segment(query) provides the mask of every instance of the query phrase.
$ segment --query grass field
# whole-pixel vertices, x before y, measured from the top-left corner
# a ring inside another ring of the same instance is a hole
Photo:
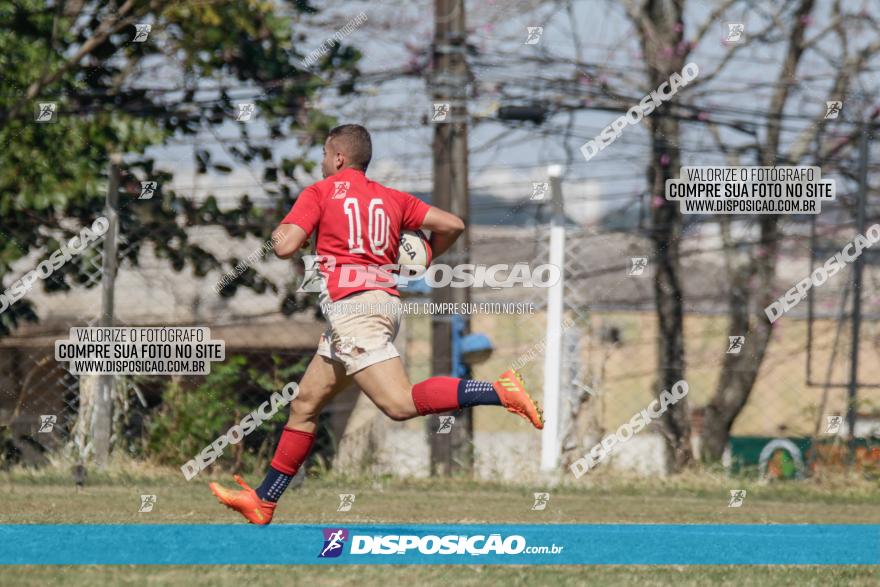
[[[404,481],[391,479],[358,480],[335,478],[311,479],[285,496],[274,519],[279,523],[566,523],[880,523],[880,486],[855,478],[768,485],[711,475],[690,474],[674,478],[646,480],[596,476],[587,484],[546,487],[496,485],[459,480]],[[282,585],[535,585],[876,585],[880,579],[878,567],[734,567],[627,566],[579,567],[570,566],[496,567],[475,565],[467,567],[440,566],[392,567],[179,567],[175,566],[7,567],[0,570],[2,585]],[[214,501],[207,488],[208,474],[188,483],[172,470],[121,467],[91,478],[83,489],[75,490],[65,469],[19,470],[1,474],[0,524],[57,523],[179,523],[200,524],[237,523],[237,518]],[[531,511],[533,491],[549,490],[551,499],[546,511]],[[338,493],[353,493],[357,496],[352,512],[337,513]],[[727,508],[729,489],[747,489],[747,496],[742,508]],[[158,495],[154,512],[137,513],[141,493]]]
[[[252,566],[172,567],[130,567],[118,566],[96,567],[16,567],[1,570],[3,585],[69,585],[74,587],[93,585],[186,585],[192,587],[224,585],[255,586],[259,585],[324,587],[345,586],[397,586],[420,587],[424,585],[471,586],[538,586],[571,587],[584,585],[615,586],[627,585],[700,587],[719,585],[744,587],[759,586],[814,586],[818,587],[841,586],[865,587],[878,585],[878,570],[865,567],[736,567],[729,566],[673,567],[644,566],[632,567],[613,566],[609,567],[542,566],[538,567],[494,567],[477,565],[469,567],[435,566],[366,566],[357,568]]]

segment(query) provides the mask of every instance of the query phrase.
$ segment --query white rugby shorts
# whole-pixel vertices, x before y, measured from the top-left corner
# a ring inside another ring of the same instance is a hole
[[[398,297],[381,290],[369,290],[356,293],[335,302],[328,301],[322,304],[329,327],[322,333],[316,354],[343,364],[348,376],[377,363],[400,356],[393,343],[398,333],[401,316],[401,303]]]

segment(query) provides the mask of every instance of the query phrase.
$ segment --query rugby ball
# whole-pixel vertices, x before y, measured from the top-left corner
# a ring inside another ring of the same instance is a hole
[[[417,268],[426,268],[430,265],[432,258],[432,253],[428,239],[424,233],[420,231],[402,231],[399,245],[398,264],[402,266],[407,266]]]

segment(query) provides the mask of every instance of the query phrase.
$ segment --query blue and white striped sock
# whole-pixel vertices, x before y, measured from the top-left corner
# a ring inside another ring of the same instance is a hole
[[[481,405],[501,405],[501,402],[491,382],[475,380],[466,380],[462,379],[459,383],[458,388],[458,399],[459,407],[463,408]]]
[[[256,490],[257,495],[264,501],[277,502],[288,486],[293,477],[292,475],[288,475],[270,466],[269,470],[263,482]]]

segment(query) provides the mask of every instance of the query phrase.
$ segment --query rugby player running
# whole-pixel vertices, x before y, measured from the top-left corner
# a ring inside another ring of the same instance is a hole
[[[455,215],[429,205],[410,194],[389,188],[367,178],[365,173],[372,157],[371,137],[361,125],[347,124],[332,129],[325,143],[322,170],[325,179],[305,188],[273,234],[275,255],[286,260],[308,244],[309,237],[314,234],[319,263],[320,299],[329,326],[321,336],[316,352],[299,384],[299,389],[266,476],[258,488],[252,490],[238,474],[233,478],[243,489],[235,491],[211,482],[210,489],[221,503],[241,513],[250,523],[263,525],[271,523],[276,504],[311,451],[321,411],[334,396],[354,383],[391,419],[398,421],[480,405],[499,405],[531,422],[538,429],[544,428],[541,410],[528,394],[518,373],[510,369],[493,382],[436,376],[412,385],[394,344],[401,314],[398,290],[386,282],[362,280],[354,286],[340,284],[341,267],[357,266],[366,269],[397,263],[401,231],[425,229],[431,232],[430,244],[434,257],[447,251],[464,230],[464,222]]]

